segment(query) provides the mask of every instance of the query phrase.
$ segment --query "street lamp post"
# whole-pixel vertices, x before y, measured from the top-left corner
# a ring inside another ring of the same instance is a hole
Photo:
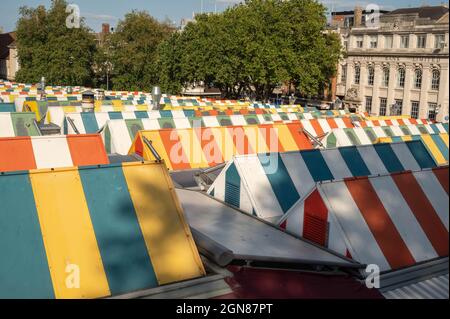
[[[392,116],[396,116],[399,114],[397,114],[399,107],[396,103],[395,103],[391,105],[391,110],[390,115]]]

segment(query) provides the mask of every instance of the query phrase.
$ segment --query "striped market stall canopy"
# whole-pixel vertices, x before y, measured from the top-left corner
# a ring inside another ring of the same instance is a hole
[[[64,123],[61,129],[66,134],[75,134],[74,127],[71,125],[70,120],[74,124],[77,130],[82,134],[98,132],[101,129],[106,125],[108,121],[115,120],[149,120],[166,119],[170,121],[176,119],[185,119],[194,115],[194,112],[189,110],[183,111],[158,111],[141,111],[119,112],[95,112],[73,113],[66,113],[65,116]]]
[[[296,152],[236,156],[224,169],[207,192],[211,195],[248,213],[275,223],[279,221],[298,201],[305,199],[314,188],[317,182],[398,172],[409,170],[417,170],[436,167],[437,166],[421,142],[417,141],[388,144],[382,144],[321,150],[311,150]]]
[[[71,136],[51,136],[29,137],[0,138],[0,172],[6,172],[27,170],[51,168],[58,168],[78,166],[101,165],[110,164],[100,135],[73,135]]]
[[[294,121],[290,120],[283,121],[279,116],[270,114],[264,115],[242,115],[220,116],[215,117],[211,116],[200,117],[170,116],[176,114],[161,114],[165,117],[159,117],[161,112],[180,112],[178,111],[152,111],[156,113],[145,112],[142,114],[135,113],[127,114],[122,113],[114,114],[108,113],[109,117],[116,115],[116,119],[123,115],[126,119],[107,120],[107,116],[99,116],[105,113],[82,113],[66,116],[66,120],[64,126],[64,131],[74,135],[74,128],[68,121],[71,120],[80,133],[87,133],[96,132],[106,124],[104,132],[109,140],[114,141],[115,138],[120,138],[126,133],[130,134],[130,146],[138,130],[154,130],[172,128],[183,129],[197,127],[210,127],[233,126],[269,124],[276,122],[285,123],[290,123]],[[151,118],[143,116],[153,116]]]
[[[386,116],[371,116],[367,114],[365,114],[365,119],[368,121],[386,120],[390,120],[397,119],[395,120],[404,119],[411,119],[411,116],[407,115],[400,115],[396,116],[392,115]]]
[[[431,124],[429,125],[419,125],[397,126],[371,127],[357,128],[337,129],[333,129],[331,133],[327,135],[325,139],[324,139],[326,147],[334,147],[370,144],[377,142],[379,138],[392,137],[396,137],[408,135],[439,134],[444,133],[449,134],[449,124]]]
[[[354,127],[351,118],[327,118],[325,119],[303,120],[300,121],[302,127],[309,133],[315,137],[322,137],[328,133],[332,132],[335,129],[353,129]]]
[[[34,113],[0,113],[0,137],[30,136],[38,136],[39,132],[36,126],[35,121],[36,117]]]
[[[449,165],[449,136],[446,132],[445,134],[438,134],[409,136],[380,138],[379,141],[381,143],[389,143],[403,141],[418,140],[422,142],[433,157],[435,161],[438,165]]]
[[[294,206],[279,224],[289,231],[351,258],[363,264],[375,264],[383,271],[396,270],[441,257],[449,257],[449,201],[448,197],[449,185],[449,166],[435,169],[345,180],[321,183],[305,199]]]
[[[211,111],[215,110],[220,111],[233,110],[231,111],[240,110],[255,110],[259,108],[252,108],[247,106],[227,105],[202,106],[180,106],[164,105],[161,107],[165,110],[190,110],[207,111]],[[303,109],[299,106],[281,106],[276,108],[269,108],[263,109],[271,113],[302,113]]]
[[[47,111],[48,107],[48,103],[44,101],[30,100],[26,100],[25,102],[24,100],[22,107],[22,111],[35,113],[37,121],[41,121],[41,120],[45,115]]]
[[[0,218],[0,249],[2,256],[0,267],[0,298],[36,298],[41,299],[56,298],[61,299],[98,298],[118,295],[200,277],[206,274],[165,165],[161,163],[130,163],[118,165],[10,173],[0,175],[0,200],[2,207]]]
[[[251,115],[270,114],[276,114],[269,110],[261,109],[253,109],[255,110],[245,109],[235,110],[231,109],[227,109],[225,110],[194,110],[195,117],[212,116],[229,115],[227,116],[234,115]]]
[[[81,105],[74,106],[49,106],[46,110],[46,122],[55,124],[62,127],[64,122],[65,116],[68,113],[82,113],[83,111]],[[127,105],[121,106],[103,105],[99,106],[99,105],[95,107],[95,112],[105,113],[106,112],[146,112],[150,111],[147,106],[143,105]]]
[[[355,121],[359,121],[363,118],[359,115],[355,114],[339,113],[341,111],[317,111],[319,110],[304,112],[293,112],[289,113],[275,112],[271,109],[242,109],[238,110],[228,109],[223,111],[219,110],[213,110],[205,111],[195,110],[195,114],[197,117],[208,116],[231,115],[238,113],[243,115],[254,114],[268,114],[279,115],[284,121],[289,117],[296,117],[296,119],[301,120],[305,119],[307,120],[323,118],[335,118],[348,117]],[[338,113],[340,114],[333,114]]]
[[[379,120],[355,121],[354,123],[355,127],[367,127],[388,126],[396,126],[417,125],[421,125],[419,124],[425,125],[434,124],[434,122],[429,120],[420,120],[411,118],[399,119],[392,118],[392,119]]]
[[[289,123],[285,124],[275,124],[210,128],[180,129],[168,129],[148,131],[140,131],[134,141],[129,153],[141,156],[146,160],[154,160],[155,156],[145,143],[145,138],[149,141],[158,154],[166,163],[170,170],[181,170],[212,167],[231,160],[234,155],[239,155],[272,152],[312,149],[312,145],[307,137],[300,132],[300,123]],[[116,147],[110,152],[122,151]]]
[[[0,112],[5,113],[3,112],[7,112],[10,113],[15,112],[15,107],[14,103],[0,103]]]

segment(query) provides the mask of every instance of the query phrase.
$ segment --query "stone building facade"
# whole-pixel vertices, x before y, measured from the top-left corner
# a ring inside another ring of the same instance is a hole
[[[7,33],[0,34],[0,79],[4,79],[12,81],[15,79],[16,72],[19,70],[19,65],[17,53],[17,48],[15,42],[15,32],[11,32]]]
[[[338,97],[342,99],[347,107],[377,115],[410,115],[415,118],[428,118],[440,121],[448,121],[449,79],[449,53],[448,49],[449,37],[449,17],[448,8],[443,6],[400,9],[381,15],[379,22],[368,24],[366,19],[365,25],[339,29],[347,55],[339,64],[336,91]]]

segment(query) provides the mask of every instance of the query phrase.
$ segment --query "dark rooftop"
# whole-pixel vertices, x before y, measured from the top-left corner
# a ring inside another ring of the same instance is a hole
[[[15,40],[15,33],[13,32],[9,32],[11,33],[6,33],[0,34],[0,59],[5,59],[7,58],[9,54],[9,50],[8,46],[12,44]]]
[[[411,14],[418,14],[419,18],[428,18],[432,20],[437,20],[439,19],[447,13],[448,13],[448,7],[442,6],[422,6],[424,7],[410,8],[402,8],[394,10],[387,14],[388,15]]]

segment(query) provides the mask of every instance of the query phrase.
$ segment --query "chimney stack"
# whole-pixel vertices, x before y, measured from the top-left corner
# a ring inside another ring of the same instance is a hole
[[[110,25],[107,23],[103,23],[102,26],[102,33],[105,34],[109,34],[110,32]]]
[[[358,27],[362,26],[362,19],[363,11],[362,7],[358,6],[356,6],[354,10],[354,27]]]

